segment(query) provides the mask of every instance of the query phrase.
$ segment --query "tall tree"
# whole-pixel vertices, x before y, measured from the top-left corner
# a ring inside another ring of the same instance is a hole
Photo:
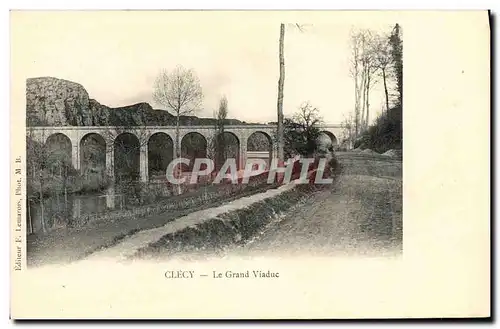
[[[361,44],[359,36],[356,32],[352,31],[351,30],[350,39],[352,55],[351,60],[350,74],[354,81],[355,93],[354,116],[353,120],[354,122],[354,135],[357,136],[359,132],[360,115],[361,95],[361,67],[360,62]]]
[[[153,98],[156,103],[167,109],[171,109],[176,117],[175,148],[176,152],[175,157],[180,159],[181,155],[180,135],[179,131],[180,121],[180,116],[189,115],[193,114],[200,108],[203,98],[202,88],[196,73],[191,69],[186,69],[182,66],[178,66],[170,72],[166,70],[162,70],[157,77],[154,84]],[[180,185],[178,185],[178,192],[181,193]]]
[[[219,102],[219,106],[215,114],[216,122],[216,155],[217,153],[216,160],[216,168],[220,169],[227,157],[226,138],[224,133],[226,120],[228,115],[228,101],[226,96],[223,96]]]
[[[375,74],[376,69],[375,65],[373,49],[373,40],[370,34],[370,39],[366,40],[366,46],[363,63],[364,69],[365,80],[364,91],[365,95],[364,110],[365,116],[363,117],[365,130],[368,128],[370,116],[370,93],[371,87],[375,85],[377,82]]]
[[[361,58],[363,79],[364,83],[362,87],[363,91],[363,106],[362,125],[364,131],[368,128],[370,113],[370,89],[378,82],[375,75],[376,67],[375,68],[374,45],[375,33],[370,30],[363,30],[358,33],[360,33],[360,37],[362,41],[362,53]]]
[[[376,64],[374,50],[373,48],[375,36],[374,32],[369,30],[360,30],[358,31],[351,31],[351,47],[352,53],[350,74],[355,83],[355,113],[354,117],[355,121],[354,125],[356,135],[367,129],[369,123],[370,111],[370,90],[378,81],[376,78]]]
[[[387,112],[389,109],[389,103],[388,82],[389,74],[388,70],[391,63],[391,58],[389,42],[389,37],[384,34],[382,35],[377,35],[374,39],[372,47],[374,58],[375,64],[374,62],[375,68],[382,79],[384,89],[386,110]]]
[[[277,139],[276,137],[277,144],[278,160],[284,161],[284,131],[283,122],[284,118],[283,111],[284,84],[285,74],[284,44],[285,34],[285,24],[281,23],[280,26],[279,53],[279,58],[280,72],[278,84],[277,114]],[[294,24],[289,24],[289,25],[297,28],[302,33],[304,29],[304,25],[296,23]]]
[[[154,101],[165,108],[171,109],[176,117],[176,134],[175,139],[176,153],[176,157],[180,157],[181,153],[179,139],[179,128],[180,116],[190,115],[195,113],[201,105],[203,98],[202,88],[199,81],[198,77],[192,69],[188,70],[181,66],[177,66],[174,70],[170,72],[162,70],[155,80],[153,95]]]
[[[278,161],[284,161],[284,140],[283,117],[283,108],[284,86],[285,72],[284,49],[285,25],[281,22],[280,28],[279,51],[279,58],[280,72],[278,84],[277,116],[278,121],[277,124],[277,133]]]
[[[398,96],[397,103],[402,106],[403,90],[403,42],[401,36],[401,28],[399,24],[396,24],[393,29],[390,37],[389,38],[390,48],[392,60],[392,68],[394,72],[395,77]]]

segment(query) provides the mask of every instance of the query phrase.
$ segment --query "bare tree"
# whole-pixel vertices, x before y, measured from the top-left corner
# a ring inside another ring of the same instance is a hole
[[[199,81],[198,77],[192,69],[188,70],[181,66],[178,66],[170,72],[166,70],[162,70],[157,77],[154,84],[153,98],[156,103],[167,109],[171,109],[176,117],[175,148],[175,158],[181,157],[180,132],[179,133],[180,116],[193,114],[198,110],[201,105],[203,98],[202,88]],[[181,193],[180,186],[178,184],[178,192]]]
[[[385,103],[386,111],[389,110],[389,106],[388,79],[388,71],[390,67],[391,61],[391,57],[389,40],[389,36],[385,34],[380,35],[375,35],[372,45],[372,50],[374,58],[374,66],[375,68],[381,76],[384,88],[385,98]]]
[[[370,89],[378,82],[376,74],[377,67],[376,66],[374,47],[374,34],[369,30],[365,30],[363,37],[363,56],[362,60],[364,73],[364,83],[365,81],[364,90],[364,110],[365,116],[363,116],[365,131],[368,127],[369,122],[370,98]]]
[[[284,86],[285,72],[284,49],[285,25],[282,23],[280,26],[279,53],[279,58],[280,72],[278,84],[278,89],[277,112],[277,142],[278,150],[277,148],[278,158],[279,161],[284,161],[284,140],[283,117],[283,108]]]
[[[360,79],[361,75],[360,55],[361,51],[361,42],[357,32],[351,31],[350,39],[352,55],[351,59],[351,63],[350,72],[351,76],[354,80],[355,94],[354,117],[354,134],[357,136],[359,132],[360,115],[361,95],[361,83]]]
[[[306,102],[301,105],[296,113],[290,118],[285,118],[285,127],[286,131],[285,138],[285,151],[289,157],[298,154],[310,156],[314,154],[317,150],[320,133],[318,126],[322,121],[318,108],[312,106],[309,102]]]
[[[355,119],[352,112],[350,112],[347,117],[344,117],[344,119],[341,124],[343,137],[342,135],[342,140],[341,144],[347,144],[347,148],[350,149],[354,143],[356,137],[355,128]]]
[[[162,70],[155,80],[153,95],[154,101],[165,108],[171,109],[176,117],[176,134],[175,138],[176,150],[176,157],[180,157],[181,154],[179,142],[179,128],[180,116],[194,114],[199,108],[203,99],[202,89],[198,78],[193,70],[188,70],[178,65],[174,70],[170,72]]]
[[[299,109],[292,117],[293,120],[301,126],[304,130],[308,130],[312,127],[317,125],[323,122],[322,118],[319,113],[319,109],[313,106],[308,102],[304,102],[299,108]]]
[[[280,72],[278,84],[277,114],[277,133],[276,138],[277,146],[278,160],[284,161],[284,126],[283,122],[284,118],[283,111],[284,86],[285,72],[284,43],[285,35],[285,24],[281,23],[280,26],[279,53],[279,58]],[[304,25],[296,23],[294,24],[288,24],[289,26],[297,28],[300,32],[304,32]]]
[[[351,45],[352,53],[350,74],[355,83],[355,113],[354,117],[355,134],[357,135],[367,128],[369,122],[370,96],[370,89],[377,82],[375,73],[377,69],[373,47],[374,38],[373,33],[369,30],[361,30],[359,31],[351,31]]]

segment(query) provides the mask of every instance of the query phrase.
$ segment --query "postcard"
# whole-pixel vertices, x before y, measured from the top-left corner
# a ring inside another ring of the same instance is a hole
[[[11,10],[11,178],[10,221],[11,318],[16,319],[289,319],[490,318],[490,17],[487,11],[96,11],[43,11]]]

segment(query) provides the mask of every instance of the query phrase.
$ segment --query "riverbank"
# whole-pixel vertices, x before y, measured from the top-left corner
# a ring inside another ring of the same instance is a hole
[[[226,182],[225,184],[211,184],[194,187],[194,190],[167,199],[150,205],[142,206],[129,210],[114,211],[98,216],[91,220],[82,222],[81,225],[74,225],[43,234],[28,235],[28,266],[66,263],[82,259],[99,250],[111,247],[125,238],[138,232],[162,226],[175,219],[200,210],[217,207],[228,202],[267,191],[282,186],[278,181],[273,184],[267,184],[267,172],[260,175],[251,177],[248,184]],[[315,172],[314,165],[310,165],[310,177],[314,182]],[[292,177],[300,174],[301,168],[294,166]],[[330,169],[336,167],[336,161],[330,161],[334,166],[327,165],[326,172],[331,173]]]
[[[175,219],[196,211],[218,206],[235,199],[247,196],[277,187],[277,185],[264,184],[260,185],[243,185],[223,184],[225,185],[212,186],[190,193],[171,197],[161,202],[124,211],[114,211],[100,215],[79,226],[68,228],[69,227],[54,230],[45,234],[33,234],[28,236],[27,243],[28,250],[27,257],[28,266],[34,266],[66,263],[79,260],[97,251],[114,245],[123,239],[137,232],[162,226]]]
[[[58,195],[75,195],[92,192],[98,192],[104,190],[110,186],[111,182],[110,177],[101,172],[82,174],[78,174],[73,170],[66,175],[60,175],[50,174],[46,171],[42,172],[44,176],[42,181],[38,175],[31,175],[27,177],[27,197],[30,199],[39,199],[41,191],[44,199]]]

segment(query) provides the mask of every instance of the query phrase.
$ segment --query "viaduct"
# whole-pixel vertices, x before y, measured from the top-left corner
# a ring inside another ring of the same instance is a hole
[[[90,136],[101,141],[106,154],[105,166],[108,173],[113,177],[115,170],[114,166],[117,139],[126,134],[136,140],[136,145],[139,145],[139,173],[141,181],[149,181],[148,164],[149,159],[148,152],[148,147],[152,138],[162,137],[164,141],[168,141],[172,148],[172,158],[176,153],[176,149],[181,146],[183,141],[186,137],[195,135],[205,140],[205,147],[208,141],[215,136],[214,126],[180,126],[179,146],[174,144],[176,126],[152,126],[128,127],[82,126],[69,126],[47,127],[26,127],[27,135],[31,138],[42,143],[47,143],[55,137],[66,140],[66,144],[71,146],[71,161],[75,169],[80,170],[84,161],[83,145]],[[255,134],[265,134],[271,146],[269,150],[262,150],[270,153],[261,152],[271,157],[276,151],[276,146],[272,138],[276,130],[276,125],[262,124],[264,125],[228,125],[224,127],[224,133],[232,135],[237,141],[239,161],[240,167],[244,167],[252,152],[247,152],[248,140]],[[321,132],[330,138],[333,145],[338,145],[338,139],[341,135],[342,129],[340,124],[325,124],[320,126]]]

